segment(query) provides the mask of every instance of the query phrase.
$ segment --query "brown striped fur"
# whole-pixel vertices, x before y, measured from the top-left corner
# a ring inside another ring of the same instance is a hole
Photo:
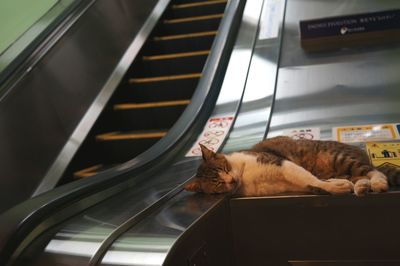
[[[354,190],[357,195],[363,195],[370,191],[383,192],[388,190],[387,175],[391,184],[398,185],[400,178],[400,170],[391,167],[387,167],[377,170],[372,167],[365,152],[357,147],[333,141],[294,140],[287,137],[280,136],[262,141],[248,150],[225,155],[212,152],[202,145],[203,161],[198,170],[196,177],[186,186],[186,190],[208,193],[224,193],[228,192],[240,194],[246,196],[260,196],[280,193],[291,192],[329,193],[334,194],[348,193]]]

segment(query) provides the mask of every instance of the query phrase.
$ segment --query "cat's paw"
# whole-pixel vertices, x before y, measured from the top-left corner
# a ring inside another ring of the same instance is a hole
[[[374,170],[369,172],[368,171],[367,175],[370,179],[371,184],[371,188],[373,192],[384,192],[388,190],[389,189],[388,180],[386,176],[384,174],[377,170]]]
[[[355,183],[354,188],[354,193],[358,196],[362,196],[368,193],[371,188],[371,183],[369,179],[363,178],[365,179],[360,179]]]
[[[371,187],[372,191],[375,192],[384,192],[388,191],[389,188],[388,183],[386,176],[382,177],[383,176],[375,176],[370,179]]]
[[[354,184],[348,180],[344,179],[329,179],[324,182],[323,189],[327,191],[332,194],[348,194],[353,192],[354,188]]]

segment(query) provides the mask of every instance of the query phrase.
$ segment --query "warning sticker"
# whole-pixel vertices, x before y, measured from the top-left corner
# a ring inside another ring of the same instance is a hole
[[[285,130],[283,131],[283,135],[290,137],[293,139],[300,139],[319,140],[320,138],[320,128],[297,128],[295,129],[291,129]]]
[[[400,167],[400,142],[367,142],[366,145],[366,150],[373,166],[378,167],[385,165],[391,165],[395,166]]]
[[[222,117],[213,117],[209,119],[203,131],[196,142],[186,155],[186,157],[190,157],[201,156],[201,150],[199,144],[201,144],[205,146],[209,149],[213,151],[217,151],[223,142],[231,127],[233,122],[234,118],[233,116],[224,116]]]
[[[395,124],[383,124],[381,125],[362,125],[342,127],[336,127],[332,129],[332,134],[334,139],[341,142],[362,142],[367,141],[395,139],[397,138],[395,131]]]

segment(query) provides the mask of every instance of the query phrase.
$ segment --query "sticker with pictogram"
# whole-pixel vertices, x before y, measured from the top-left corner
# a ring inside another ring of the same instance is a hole
[[[234,120],[234,116],[217,116],[215,117],[211,117],[207,122],[202,132],[193,146],[186,155],[186,157],[192,157],[201,156],[201,150],[199,144],[201,144],[205,146],[209,149],[213,151],[217,151],[223,142],[229,131],[231,127]]]
[[[319,140],[320,138],[320,128],[297,128],[293,129],[284,130],[282,134],[296,140],[300,139]]]
[[[400,167],[400,142],[366,142],[366,150],[369,157],[373,166],[378,168],[387,165]]]
[[[341,127],[336,127],[332,129],[332,135],[335,140],[342,142],[363,142],[368,141],[389,140],[398,139],[396,132],[395,124],[377,124],[375,125],[360,125]]]

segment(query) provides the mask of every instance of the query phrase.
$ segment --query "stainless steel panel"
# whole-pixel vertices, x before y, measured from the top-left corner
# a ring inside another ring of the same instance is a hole
[[[193,230],[198,225],[197,220],[215,210],[226,198],[225,196],[206,196],[207,200],[201,195],[190,195],[186,192],[181,192],[170,201],[154,212],[150,216],[133,227],[114,242],[103,258],[102,265],[185,265],[188,258],[189,264],[193,256],[194,250],[198,249],[208,251],[207,246],[215,244],[221,249],[221,245],[226,245],[219,255],[211,255],[207,258],[200,259],[199,265],[232,265],[232,259],[229,254],[231,245],[228,234],[222,238],[213,240],[213,244],[209,244],[210,238],[216,232],[211,229]],[[230,60],[217,104],[212,115],[232,115],[237,110],[240,98],[244,88],[257,32],[258,21],[263,1],[247,1],[244,11],[241,25],[236,43],[233,51]],[[168,239],[162,249],[154,249],[157,245],[144,246],[137,243],[156,243],[160,239]],[[198,243],[191,243],[190,248],[184,249],[188,244],[182,239],[192,238],[197,239]],[[225,219],[224,230],[229,228],[226,212],[221,219]],[[175,221],[181,221],[183,218],[185,222],[176,226]],[[189,227],[193,234],[187,235]],[[181,207],[173,209],[174,204]],[[193,235],[203,234],[199,237]],[[157,256],[153,257],[155,251]]]
[[[300,45],[299,26],[300,20],[340,15],[379,11],[387,9],[400,8],[400,2],[393,0],[376,1],[372,0],[356,0],[352,1],[338,0],[326,1],[320,0],[288,0],[285,24],[285,28],[275,104],[268,137],[279,135],[284,129],[300,127],[321,127],[321,137],[325,139],[331,138],[331,128],[335,126],[393,122],[399,122],[400,116],[399,102],[400,98],[400,78],[398,74],[400,70],[400,48],[399,44],[370,46],[363,46],[328,52],[312,53],[307,53],[302,50]]]
[[[34,245],[25,252],[24,256],[20,258],[20,263],[43,264],[50,263],[54,265],[61,264],[66,261],[73,262],[78,265],[94,265],[103,248],[108,246],[108,242],[114,235],[118,236],[132,225],[142,220],[142,214],[150,211],[158,205],[171,198],[181,191],[181,185],[194,174],[198,164],[198,158],[184,158],[192,143],[187,143],[181,153],[177,155],[172,166],[160,166],[152,171],[133,177],[130,182],[126,184],[125,192],[120,194],[66,222],[57,229],[57,233],[49,232],[36,240]],[[233,0],[228,3],[225,15],[215,42],[213,53],[220,54],[231,30],[230,28],[244,2]],[[238,107],[243,90],[242,85],[232,87],[224,85],[217,101],[217,108],[223,111],[214,114],[230,113],[234,114]],[[215,75],[216,59],[212,55],[207,63],[211,66],[205,70],[207,75]],[[41,244],[45,246],[43,253],[32,257],[30,252],[37,252],[38,244],[41,249]],[[208,203],[198,203],[208,207],[219,202],[217,197]],[[136,162],[132,160],[119,168],[128,167]],[[197,90],[193,100],[200,95],[206,92]],[[235,65],[239,67],[248,69],[248,65]],[[168,241],[162,245],[167,245],[167,250],[170,243]],[[210,82],[211,79],[206,79],[202,82]],[[228,73],[232,67],[228,67]]]
[[[247,75],[244,94],[242,99],[240,108],[235,123],[227,141],[223,149],[225,153],[249,148],[263,139],[268,125],[275,93],[275,87],[277,78],[278,66],[282,36],[282,31],[283,17],[285,6],[285,1],[264,1],[261,15],[254,17],[252,21],[253,27],[246,31],[257,30],[257,37],[253,50],[247,52],[252,53],[251,64],[248,73],[241,73]],[[263,37],[265,30],[272,30],[261,26],[271,24],[271,20],[275,20],[274,22],[279,28],[276,36]],[[276,13],[266,12],[272,8]],[[266,16],[272,14],[272,18]],[[258,14],[255,10],[254,14]]]
[[[26,70],[26,75],[10,89],[9,93],[2,99],[0,107],[0,137],[1,141],[0,158],[1,177],[0,182],[0,212],[30,197],[52,163],[65,144],[111,74],[127,47],[138,32],[152,10],[157,1],[139,0],[132,1],[120,0],[113,1],[99,0],[87,11],[34,67]]]
[[[284,29],[275,98],[268,137],[279,135],[286,129],[301,127],[321,127],[322,138],[331,139],[331,128],[335,126],[393,122],[400,122],[400,92],[398,88],[400,84],[399,72],[400,68],[400,48],[399,44],[356,47],[327,52],[307,53],[300,48],[299,27],[299,20],[390,9],[400,7],[400,1],[346,1],[292,0],[287,2]],[[236,265],[288,265],[288,260],[300,261],[315,260],[333,261],[338,260],[399,260],[395,250],[398,245],[393,237],[397,233],[390,229],[384,232],[387,228],[391,228],[398,222],[390,223],[391,219],[397,220],[398,216],[393,216],[392,204],[396,205],[399,199],[397,192],[378,195],[371,195],[364,199],[355,198],[351,195],[341,197],[321,196],[290,196],[238,199],[231,200],[232,224],[236,258]],[[379,229],[380,233],[370,231],[371,227]],[[379,218],[373,215],[374,211],[380,213]]]

